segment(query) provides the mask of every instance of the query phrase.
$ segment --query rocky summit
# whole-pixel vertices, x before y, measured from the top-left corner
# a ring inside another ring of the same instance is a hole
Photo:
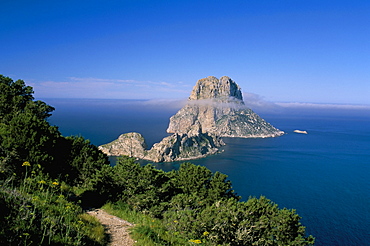
[[[238,102],[243,103],[242,93],[240,88],[233,80],[226,76],[224,76],[219,79],[210,75],[209,77],[198,80],[191,93],[189,100],[198,100],[211,99],[215,101],[222,102],[235,102],[235,100]]]
[[[167,131],[169,133],[185,133],[189,131],[194,124],[200,124],[203,132],[213,133],[218,136],[223,137],[259,138],[280,136],[284,133],[271,125],[250,109],[245,106],[240,87],[233,80],[226,76],[218,78],[211,76],[206,78],[198,80],[192,91],[187,104],[174,115],[170,118],[170,122]]]

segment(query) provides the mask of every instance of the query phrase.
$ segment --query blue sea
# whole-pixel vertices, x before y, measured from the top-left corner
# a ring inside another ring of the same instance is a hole
[[[213,171],[218,171],[227,174],[233,185],[234,190],[245,200],[250,196],[265,196],[283,208],[295,209],[302,218],[301,223],[306,226],[307,233],[316,237],[316,245],[370,245],[370,109],[345,108],[322,108],[283,109],[275,111],[256,110],[264,119],[287,134],[276,138],[254,139],[224,138],[226,144],[222,153],[204,158],[191,161],[196,164],[203,165]],[[42,99],[56,108],[49,122],[58,126],[63,135],[81,135],[97,145],[105,144],[117,138],[120,134],[135,131],[143,134],[149,146],[167,136],[166,130],[170,117],[182,107],[179,102],[163,101],[70,99]],[[162,163],[155,166],[164,170],[170,170],[178,167],[181,163]],[[292,132],[296,129],[306,130],[309,134],[299,134]]]

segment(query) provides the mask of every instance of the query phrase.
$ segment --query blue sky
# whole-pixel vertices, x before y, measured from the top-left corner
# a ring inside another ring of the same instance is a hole
[[[239,84],[244,92],[271,102],[335,103],[344,104],[370,104],[370,1],[355,0],[341,1],[292,0],[196,1],[147,1],[141,0],[119,1],[68,1],[28,1],[2,0],[1,4],[0,27],[0,74],[16,79],[22,79],[34,87],[36,98],[103,98],[146,99],[187,98],[197,80],[209,76],[229,76]]]

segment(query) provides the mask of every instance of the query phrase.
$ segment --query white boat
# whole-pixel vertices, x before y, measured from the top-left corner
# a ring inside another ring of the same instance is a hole
[[[308,134],[307,131],[298,130],[294,130],[295,133]]]

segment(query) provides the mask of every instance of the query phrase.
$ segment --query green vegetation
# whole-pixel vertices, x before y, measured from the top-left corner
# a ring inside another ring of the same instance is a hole
[[[65,183],[58,180],[52,180],[43,174],[39,165],[33,166],[29,163],[25,162],[22,167],[26,170],[25,176],[19,186],[10,183],[16,178],[16,175],[7,179],[2,183],[0,191],[0,203],[2,208],[0,214],[0,241],[2,245],[104,245],[107,241],[104,232],[104,228],[95,218],[83,213],[82,208],[77,204],[67,199],[73,194],[68,192],[69,188]]]
[[[232,189],[231,183],[223,173],[212,173],[209,169],[184,162],[177,171],[166,172],[156,169],[152,165],[140,166],[133,158],[122,157],[115,167],[110,166],[108,159],[97,147],[81,137],[63,137],[56,127],[50,125],[47,120],[54,108],[40,101],[34,101],[32,88],[28,86],[21,80],[15,81],[0,75],[0,207],[0,245],[106,245],[108,241],[102,225],[94,218],[83,212],[85,208],[102,206],[108,212],[123,218],[135,224],[132,235],[139,245],[311,245],[314,241],[313,236],[305,236],[305,229],[299,222],[300,218],[294,210],[282,209],[265,197],[251,198],[243,203]]]
[[[190,163],[183,163],[178,170],[174,170],[170,172],[165,172],[155,169],[152,165],[141,166],[132,158],[125,157],[120,159],[116,166],[111,169],[105,174],[112,181],[115,197],[103,208],[111,213],[131,221],[137,225],[133,230],[135,239],[140,240],[144,235],[146,240],[151,239],[151,243],[143,242],[138,245],[189,245],[193,244],[208,245],[309,245],[314,243],[313,236],[305,237],[305,229],[299,222],[300,218],[294,210],[284,209],[279,209],[278,206],[263,196],[259,198],[250,198],[245,202],[241,202],[238,197],[231,188],[231,183],[227,180],[227,176],[218,172],[213,173],[205,167],[194,165]]]
[[[102,169],[110,167],[107,157],[87,141],[80,137],[62,137],[56,126],[51,126],[47,120],[54,108],[40,101],[34,101],[32,88],[28,86],[21,80],[14,81],[9,78],[0,75],[0,207],[0,245],[105,245],[107,241],[104,233],[104,229],[96,219],[85,214],[79,202],[83,196],[76,196],[91,190],[98,181]]]

